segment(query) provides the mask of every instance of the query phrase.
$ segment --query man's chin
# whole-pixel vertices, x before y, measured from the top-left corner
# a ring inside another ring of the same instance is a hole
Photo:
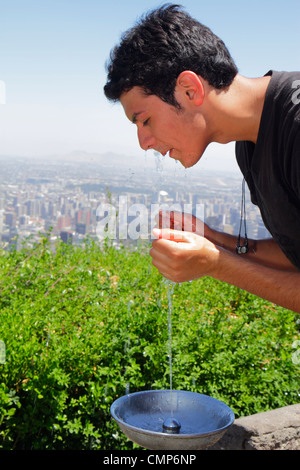
[[[186,168],[190,168],[194,166],[198,163],[202,156],[201,154],[199,157],[193,157],[187,158],[189,157],[184,158],[181,160],[179,160],[184,167]]]
[[[182,155],[184,156],[178,154],[175,149],[171,149],[168,153],[168,156],[172,159],[181,163],[181,165],[185,168],[189,168],[195,166],[201,158],[204,152],[202,152],[200,156],[190,155]]]

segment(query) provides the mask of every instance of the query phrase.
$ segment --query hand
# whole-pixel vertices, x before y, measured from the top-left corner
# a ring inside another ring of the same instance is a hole
[[[178,283],[193,280],[207,275],[213,276],[217,268],[220,254],[219,250],[213,243],[201,236],[194,233],[168,229],[158,229],[154,228],[153,233],[159,239],[153,240],[152,247],[150,251],[153,265],[158,269],[163,276],[172,281]]]

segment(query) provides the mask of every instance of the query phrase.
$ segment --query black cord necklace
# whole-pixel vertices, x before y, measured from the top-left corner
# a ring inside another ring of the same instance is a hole
[[[241,210],[241,214],[239,231],[236,250],[237,254],[244,254],[248,253],[249,250],[248,245],[248,241],[246,223],[246,215],[245,194],[245,180],[243,177],[242,188],[242,195]],[[244,225],[244,243],[245,244],[241,245],[241,235],[242,225]]]

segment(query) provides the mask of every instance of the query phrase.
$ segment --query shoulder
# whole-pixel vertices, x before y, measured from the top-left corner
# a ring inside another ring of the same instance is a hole
[[[271,75],[271,78],[266,95],[266,99],[271,98],[276,101],[279,101],[281,105],[285,105],[291,107],[300,104],[300,71],[287,72],[270,71],[265,75]]]

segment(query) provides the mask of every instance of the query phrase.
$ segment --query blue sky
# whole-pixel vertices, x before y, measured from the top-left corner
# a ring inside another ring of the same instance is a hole
[[[138,148],[135,129],[127,120],[120,105],[112,105],[106,101],[102,91],[106,78],[104,65],[111,48],[119,39],[122,32],[130,27],[143,13],[164,3],[151,0],[106,1],[95,0],[0,0],[0,79],[6,84],[6,105],[0,105],[0,154],[34,156],[46,156],[55,153],[65,153],[76,150],[101,153],[109,151],[138,156],[145,153]],[[300,34],[299,30],[300,4],[299,0],[276,1],[268,0],[237,1],[233,0],[221,1],[186,0],[179,3],[193,16],[208,26],[223,39],[235,60],[242,76],[261,76],[270,69],[283,70],[300,70]],[[203,165],[214,165],[219,158],[226,165],[235,165],[232,146],[209,146]]]

